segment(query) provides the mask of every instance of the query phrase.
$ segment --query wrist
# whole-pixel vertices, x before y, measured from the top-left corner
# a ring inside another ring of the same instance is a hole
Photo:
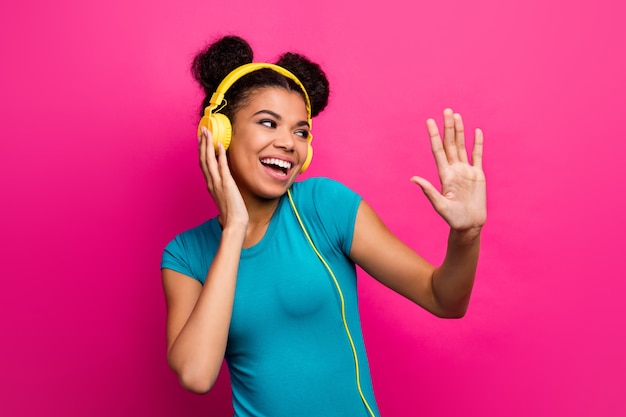
[[[479,242],[482,229],[482,225],[481,227],[476,227],[465,229],[460,230],[451,228],[450,233],[450,240],[463,245],[470,245]]]
[[[245,238],[248,226],[247,222],[236,222],[232,221],[225,224],[225,225],[219,224],[222,228],[222,237]]]

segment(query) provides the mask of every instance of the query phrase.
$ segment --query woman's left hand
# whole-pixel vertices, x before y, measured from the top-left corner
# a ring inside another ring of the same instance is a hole
[[[431,183],[422,177],[414,176],[411,181],[419,185],[437,212],[449,225],[452,229],[462,232],[480,231],[486,220],[486,185],[484,173],[482,169],[483,135],[481,129],[476,129],[471,165],[465,146],[464,128],[461,116],[450,109],[444,110],[444,137],[442,142],[436,122],[432,118],[426,121],[432,149],[441,183],[441,193]]]

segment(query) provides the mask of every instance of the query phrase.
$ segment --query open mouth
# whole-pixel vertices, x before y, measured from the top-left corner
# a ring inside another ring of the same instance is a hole
[[[290,162],[275,158],[261,158],[261,163],[272,170],[281,175],[287,175],[293,164]]]

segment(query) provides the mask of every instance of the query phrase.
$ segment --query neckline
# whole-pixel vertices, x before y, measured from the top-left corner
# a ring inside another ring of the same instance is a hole
[[[241,259],[246,258],[253,257],[267,246],[267,242],[273,238],[279,221],[278,220],[281,215],[286,195],[280,197],[277,207],[271,218],[265,233],[257,243],[247,248],[242,248],[241,253]],[[222,230],[219,224],[217,217],[214,217],[214,229],[218,232],[218,236],[221,236]]]

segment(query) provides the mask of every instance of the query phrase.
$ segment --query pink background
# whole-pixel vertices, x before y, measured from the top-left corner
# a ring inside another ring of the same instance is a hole
[[[1,202],[0,375],[0,416],[227,416],[231,411],[227,375],[223,374],[215,390],[203,397],[182,391],[165,361],[165,309],[158,266],[163,246],[177,233],[215,214],[196,162],[195,122],[201,96],[187,69],[195,52],[216,35],[236,33],[250,40],[258,60],[271,60],[286,49],[303,52],[321,63],[331,80],[332,96],[328,110],[314,121],[316,155],[307,176],[327,176],[340,180],[361,193],[402,239],[435,263],[442,259],[447,229],[409,178],[416,174],[437,179],[423,122],[449,106],[462,113],[469,129],[484,128],[489,213],[475,293],[467,317],[459,321],[438,320],[361,274],[361,300],[364,328],[379,405],[383,416],[626,416],[626,381],[623,253],[625,182],[624,102],[626,95],[624,52],[624,5],[616,0],[550,1],[389,1],[366,7],[362,1],[320,0],[309,4],[283,1],[116,1],[6,1],[0,5],[0,194]]]

